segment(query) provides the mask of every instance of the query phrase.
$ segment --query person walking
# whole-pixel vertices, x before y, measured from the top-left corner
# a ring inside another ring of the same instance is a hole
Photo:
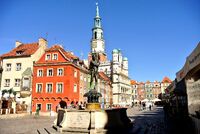
[[[151,111],[151,103],[149,106],[149,111]]]

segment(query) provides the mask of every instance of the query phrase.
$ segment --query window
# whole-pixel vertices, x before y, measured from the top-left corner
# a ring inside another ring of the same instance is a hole
[[[57,75],[59,76],[63,76],[63,69],[61,68],[60,67],[57,71]]]
[[[57,88],[56,92],[58,93],[62,93],[63,91],[63,84],[61,83],[57,83]]]
[[[77,92],[77,84],[74,84],[74,92]]]
[[[47,69],[47,76],[53,76],[53,69]]]
[[[39,69],[37,73],[37,75],[38,77],[42,77],[43,75],[43,70]]]
[[[6,65],[6,71],[11,71],[11,64],[9,63],[7,64]]]
[[[51,111],[52,107],[52,104],[47,104],[46,106],[46,110],[49,111]]]
[[[10,85],[10,79],[5,79],[5,82],[4,87],[9,87]]]
[[[53,85],[51,84],[47,84],[46,87],[46,91],[47,93],[51,93],[53,88]]]
[[[22,50],[18,50],[20,51],[16,51],[16,55],[22,55],[24,51]]]
[[[84,88],[80,87],[80,93],[83,94],[83,89]]]
[[[42,105],[40,104],[36,104],[36,109],[42,110],[41,109]]]
[[[77,77],[77,72],[78,71],[74,70],[74,77]]]
[[[15,87],[19,87],[20,85],[20,79],[15,79]]]
[[[21,69],[21,63],[16,63],[16,71],[20,71]]]
[[[42,84],[36,84],[36,91],[37,93],[41,93],[42,91]]]
[[[57,60],[58,58],[58,54],[53,54],[53,60]]]
[[[50,60],[51,59],[51,55],[50,54],[46,54],[45,60]]]
[[[80,77],[80,79],[83,80],[83,74],[81,72]]]
[[[28,88],[30,88],[30,79],[28,78],[23,78],[23,87]]]
[[[95,32],[94,37],[94,39],[97,39],[97,32]]]

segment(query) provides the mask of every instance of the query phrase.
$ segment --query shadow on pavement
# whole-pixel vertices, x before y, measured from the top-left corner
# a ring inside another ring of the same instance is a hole
[[[140,127],[140,131],[136,132],[136,134],[138,133],[139,134],[194,134],[193,129],[191,121],[189,117],[177,116],[167,116],[164,112],[162,107],[158,107],[152,111],[146,111],[139,114],[133,116],[129,116],[130,119],[135,121],[134,122],[133,128],[136,127]],[[129,131],[128,134],[130,134],[133,132]]]

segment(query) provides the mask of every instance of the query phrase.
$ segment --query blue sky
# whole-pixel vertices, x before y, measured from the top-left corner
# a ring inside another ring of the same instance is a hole
[[[120,48],[125,56],[129,58],[129,77],[138,81],[156,80],[161,81],[164,76],[167,76],[174,80],[175,77],[175,73],[181,69],[184,64],[186,58],[197,45],[200,40],[200,0],[98,0],[99,4],[100,14],[104,31],[104,36],[106,44],[106,50],[110,59],[111,57],[111,51],[115,48]],[[18,40],[25,43],[36,42],[40,36],[47,39],[50,47],[51,46],[56,43],[63,45],[66,50],[72,51],[79,56],[83,53],[83,57],[87,59],[87,55],[90,50],[90,42],[92,35],[91,30],[93,26],[93,19],[95,16],[95,6],[96,0],[24,0],[0,0],[0,55],[9,51],[15,46],[15,41]]]

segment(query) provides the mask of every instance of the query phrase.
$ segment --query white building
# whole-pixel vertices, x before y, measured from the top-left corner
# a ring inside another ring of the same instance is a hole
[[[129,77],[128,76],[128,58],[122,56],[122,53],[120,49],[114,49],[112,53],[112,60],[108,60],[107,57],[105,50],[105,41],[103,37],[103,31],[101,23],[101,18],[99,15],[99,10],[98,5],[97,3],[96,10],[96,15],[94,19],[94,26],[92,30],[91,50],[91,52],[89,55],[89,60],[91,57],[91,53],[93,53],[95,52],[100,54],[100,61],[99,72],[103,72],[112,80],[113,92],[113,104],[116,105],[129,105],[132,103],[133,99],[132,94],[132,90]]]
[[[28,109],[29,111],[31,107],[31,103],[32,79],[33,63],[39,59],[45,51],[47,47],[47,42],[44,38],[40,38],[38,42],[34,43],[25,44],[18,41],[16,41],[15,48],[13,49],[9,52],[5,54],[1,55],[3,72],[2,71],[1,90],[8,90],[12,88],[15,92],[17,92],[16,96],[20,101],[21,102],[25,101],[26,102],[24,103],[28,105]]]

